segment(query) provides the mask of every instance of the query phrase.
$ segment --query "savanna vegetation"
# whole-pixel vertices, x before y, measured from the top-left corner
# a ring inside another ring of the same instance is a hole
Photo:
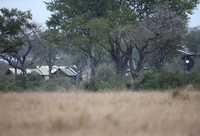
[[[0,9],[0,58],[7,62],[9,66],[22,71],[22,75],[10,76],[4,76],[2,71],[0,81],[0,91],[20,91],[29,89],[34,90],[45,90],[50,91],[62,88],[67,90],[74,88],[81,90],[83,89],[95,91],[131,89],[139,90],[158,89],[164,90],[182,87],[186,86],[190,84],[197,88],[199,87],[199,65],[195,64],[195,68],[184,71],[184,64],[180,65],[181,58],[178,52],[179,49],[187,49],[194,53],[198,54],[200,46],[199,28],[188,28],[187,24],[189,15],[199,2],[198,0],[182,1],[166,0],[131,0],[105,0],[101,1],[95,0],[91,1],[87,0],[82,1],[68,0],[53,0],[46,3],[47,9],[52,12],[51,16],[46,22],[48,29],[42,30],[40,26],[32,23],[32,15],[30,11],[24,12],[14,9],[8,9],[4,8]],[[52,78],[52,71],[54,65],[75,65],[77,74],[76,79],[64,78]],[[47,65],[50,71],[48,71],[50,80],[46,81],[37,75],[33,74],[27,74],[27,69],[37,66]],[[82,75],[89,70],[87,81],[82,81]],[[1,71],[8,66],[2,64]],[[169,66],[177,66],[175,69]],[[144,70],[151,69],[148,71]]]
[[[112,135],[121,136],[133,136],[131,135],[142,136],[186,136],[190,135],[195,136],[199,135],[200,131],[200,120],[199,116],[200,110],[199,106],[200,102],[200,93],[195,91],[190,87],[187,88],[180,91],[175,89],[171,92],[122,92],[93,93],[79,92],[72,92],[68,93],[60,91],[55,93],[39,92],[9,93],[0,93],[0,135],[5,136],[19,136],[26,135],[33,136],[37,135],[48,136],[52,136],[56,135],[63,136],[67,135],[74,136],[78,135],[97,136],[108,136]]]
[[[46,136],[75,136],[79,135],[96,136],[194,136],[200,135],[200,91],[200,66],[199,62],[200,46],[200,28],[188,28],[188,16],[200,2],[199,0],[79,0],[52,0],[46,3],[48,10],[52,12],[51,17],[46,22],[48,29],[44,30],[39,26],[32,22],[32,16],[30,11],[24,12],[14,9],[8,9],[4,8],[0,9],[0,136],[33,136],[37,135]],[[76,78],[64,77],[54,77],[51,72],[54,65],[61,66],[75,66],[73,70],[77,73]],[[47,64],[49,80],[45,80],[42,76],[36,73],[28,73],[26,69]],[[194,65],[190,68],[190,61],[184,62],[184,58],[177,51],[185,49],[196,54]],[[23,74],[5,75],[6,70],[10,67],[15,68],[15,74],[19,68]],[[87,80],[83,80],[83,76],[87,74]]]

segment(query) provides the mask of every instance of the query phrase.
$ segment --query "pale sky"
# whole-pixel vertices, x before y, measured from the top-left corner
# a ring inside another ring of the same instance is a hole
[[[46,4],[42,1],[51,1],[49,0],[0,0],[0,8],[6,7],[7,8],[16,8],[22,11],[25,11],[30,10],[33,16],[33,22],[40,24],[44,27],[47,25],[45,23],[48,18],[49,18],[51,13],[46,9]]]
[[[46,24],[45,23],[48,18],[49,18],[51,13],[48,10],[47,12],[46,6],[43,1],[51,1],[49,0],[0,0],[0,8],[6,7],[7,8],[16,8],[22,11],[25,11],[30,10],[33,15],[33,21],[37,23],[42,25],[45,29]],[[200,26],[200,3],[197,8],[193,11],[194,13],[192,16],[188,16],[190,17],[189,27],[193,27]]]

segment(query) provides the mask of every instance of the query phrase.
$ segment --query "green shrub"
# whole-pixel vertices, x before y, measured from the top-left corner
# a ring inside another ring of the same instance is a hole
[[[62,77],[54,79],[46,80],[43,77],[36,73],[29,73],[31,74],[27,74],[29,80],[28,83],[28,89],[33,90],[38,90],[51,91],[55,91],[61,88],[68,90],[74,87],[75,85],[75,80],[71,78],[67,77]],[[9,75],[1,76],[0,79],[0,91],[14,91],[18,92],[21,91],[25,91],[23,88],[23,83],[24,85],[23,79],[23,75],[21,74],[14,76],[7,76]]]
[[[136,89],[144,90],[151,89],[160,89],[162,90],[176,88],[180,87],[184,87],[191,84],[194,87],[198,89],[200,89],[200,70],[198,70],[190,72],[185,72],[177,71],[173,73],[170,72],[164,69],[152,69],[141,74],[135,81],[133,86],[135,90]]]
[[[112,89],[118,86],[119,80],[119,79],[116,74],[115,71],[113,71],[110,67],[106,66],[100,66],[97,71],[96,79],[97,81],[98,86],[101,90],[108,89]]]
[[[96,83],[99,89],[102,90],[108,89],[109,90],[115,90],[127,88],[130,88],[131,85],[129,81],[130,80],[129,78],[131,77],[125,77],[124,79],[120,79],[120,78],[121,77],[117,76],[116,71],[115,71],[110,67],[103,65],[102,65],[97,69],[96,82]]]
[[[85,82],[83,86],[84,86],[84,89],[91,91],[98,91],[99,89],[99,87],[96,81],[96,77],[93,77],[91,78],[89,83],[87,82]]]
[[[170,72],[164,69],[154,69],[147,71],[143,73],[135,80],[134,85],[134,89],[140,89],[144,90],[151,89],[162,89],[162,90],[175,88],[180,86],[180,79],[177,72],[173,73]]]
[[[11,85],[14,79],[14,77],[12,76],[0,76],[0,91],[3,92],[11,90]]]
[[[41,77],[42,76],[36,73],[30,73],[28,74],[27,74],[29,82],[28,80],[28,89],[35,90],[36,90],[41,87],[42,83],[43,85],[43,80],[45,80]],[[17,90],[22,90],[23,90],[23,86],[24,82],[23,83],[24,77],[23,79],[23,74],[20,74],[15,76],[15,81],[14,79],[13,86],[15,87],[11,90],[15,90],[17,89],[13,89],[15,88],[19,88]]]
[[[75,80],[68,77],[61,77],[59,78],[46,80],[42,82],[42,84],[40,88],[41,89],[45,91],[55,91],[61,88],[63,88],[67,90],[74,88],[75,84]]]
[[[192,87],[198,88],[196,89],[200,89],[200,70],[195,70],[197,71],[193,71],[189,73],[181,72],[179,72],[180,82],[181,86],[186,86],[190,84],[194,86]]]

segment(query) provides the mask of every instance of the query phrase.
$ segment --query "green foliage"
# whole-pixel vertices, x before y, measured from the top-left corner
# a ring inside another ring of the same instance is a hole
[[[194,53],[200,53],[200,27],[195,28],[191,29],[187,37],[187,42],[186,45],[188,49],[189,47],[190,51],[192,51]]]
[[[126,88],[130,88],[131,85],[129,81],[130,81],[130,78],[127,77],[123,79],[120,79],[120,78],[112,68],[108,66],[104,65],[100,65],[97,70],[97,73],[95,77],[93,77],[89,83],[85,83],[84,85],[84,89],[89,90],[95,91],[102,90],[117,90]]]
[[[103,65],[99,67],[97,73],[96,78],[98,86],[100,90],[109,89],[118,89],[120,86],[120,78],[117,76],[115,71],[109,67],[107,66],[106,66]]]
[[[183,87],[184,87],[191,84],[192,85],[196,88],[200,88],[200,70],[188,73],[177,71],[173,73],[168,71],[164,69],[153,69],[143,73],[135,80],[134,85],[133,84],[134,89],[146,90],[155,89],[163,90],[176,88]]]
[[[31,11],[23,12],[16,9],[12,9],[10,10],[5,8],[1,8],[3,9],[0,9],[0,32],[1,30],[0,39],[0,54],[3,53],[16,53],[19,51],[19,47],[23,45],[24,45],[24,41],[20,37],[23,32],[21,31],[28,31],[29,28],[30,29],[36,28],[37,27],[33,24],[28,22],[33,18],[30,12]],[[27,30],[22,30],[26,28]]]
[[[193,71],[189,73],[179,72],[178,73],[180,80],[180,85],[183,86],[190,85],[194,85],[192,86],[198,89],[200,88],[200,68],[199,70]]]
[[[119,59],[117,60],[115,59],[121,57],[123,61],[125,59],[121,56],[125,56],[126,49],[130,51],[128,58],[129,60],[132,53],[127,47],[130,47],[135,44],[129,39],[131,38],[135,39],[132,41],[138,41],[133,34],[127,34],[131,36],[128,38],[125,38],[120,33],[124,27],[131,25],[135,27],[142,21],[148,21],[147,26],[151,26],[149,23],[148,19],[153,17],[152,12],[155,7],[164,7],[168,9],[174,13],[179,15],[182,17],[187,17],[187,14],[191,12],[199,1],[197,0],[184,1],[172,0],[162,0],[158,1],[152,0],[131,0],[133,1],[127,0],[100,0],[83,0],[79,1],[75,0],[54,0],[50,2],[46,2],[48,11],[49,10],[53,13],[47,22],[47,25],[51,28],[57,28],[64,33],[65,40],[67,37],[70,42],[64,42],[70,44],[69,49],[71,51],[72,46],[81,50],[91,60],[98,57],[99,51],[103,50],[108,52],[112,56],[112,60],[117,62],[114,63],[119,63]],[[152,42],[152,46],[155,47],[155,41],[162,41],[167,38],[165,36],[168,30],[175,29],[170,27],[170,29],[167,27],[171,26],[171,17],[169,17],[169,24],[162,22],[162,27],[156,28],[158,25],[154,23],[155,19],[152,24],[155,24],[155,30],[159,30],[158,33],[153,34],[158,37],[153,38],[151,37],[145,41],[145,39],[147,32],[142,32],[138,37],[143,40],[140,42],[147,47],[146,43]],[[170,56],[175,55],[174,51],[177,49],[169,47],[168,49],[164,48],[156,54],[162,54],[167,51],[168,56],[161,58],[163,55],[159,55],[160,57],[155,59],[161,59],[165,62],[164,60]],[[143,54],[147,54],[146,52],[150,52],[152,53],[154,49],[151,50],[148,46],[149,51],[146,51],[146,47]],[[160,35],[160,29],[164,27],[164,33]],[[178,21],[179,23],[178,25],[176,24],[175,28],[182,25],[179,24],[184,21]],[[119,31],[115,34],[115,30],[119,27]],[[140,29],[139,32],[133,32],[138,35],[138,33],[142,31]],[[146,30],[143,24],[140,25]],[[175,35],[170,33],[170,37]],[[163,19],[158,18],[159,22]],[[164,35],[163,39],[159,36]],[[140,61],[141,65],[144,62]],[[157,15],[159,11],[154,14]],[[149,39],[156,39],[153,41]],[[126,42],[126,46],[122,46],[125,44]],[[77,55],[74,52],[73,55]],[[92,61],[90,64],[94,64]],[[156,61],[151,63],[157,63]],[[123,68],[123,65],[119,66]],[[161,16],[166,16],[162,14]],[[125,39],[129,40],[125,41]],[[127,41],[131,41],[130,43]]]
[[[12,83],[14,79],[12,76],[0,76],[0,91],[2,92],[10,90],[10,83]]]
[[[178,87],[180,84],[180,80],[176,73],[171,73],[166,70],[162,69],[153,69],[149,71],[147,71],[145,72],[138,77],[134,83],[134,88],[137,89],[145,90],[148,89],[162,89],[162,90],[166,89],[170,89]]]
[[[74,46],[79,48],[87,53],[90,48],[98,49],[101,47],[98,45],[102,45],[106,43],[108,37],[109,27],[107,24],[106,20],[103,18],[96,18],[90,19],[89,15],[87,14],[81,14],[83,15],[78,15],[74,17],[70,23],[66,23],[64,29],[66,36],[66,37],[70,39],[70,41]]]
[[[62,77],[54,79],[46,80],[39,75],[35,73],[30,73],[32,74],[28,74],[29,84],[29,89],[35,91],[39,90],[46,91],[55,91],[60,89],[63,88],[66,90],[68,90],[74,88],[75,84],[75,80],[68,77]],[[0,79],[0,91],[4,91],[2,92],[9,91],[14,91],[18,92],[25,91],[23,87],[23,76],[21,73],[20,75],[12,76],[1,76]]]
[[[91,78],[89,83],[86,82],[84,85],[84,89],[91,91],[94,91],[95,92],[99,90],[98,83],[97,85],[96,79],[97,78],[93,77]]]

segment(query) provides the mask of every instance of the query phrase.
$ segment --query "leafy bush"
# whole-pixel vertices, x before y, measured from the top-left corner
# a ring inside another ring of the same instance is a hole
[[[177,72],[173,73],[170,72],[164,69],[154,69],[147,71],[141,74],[138,78],[134,83],[134,88],[137,89],[145,89],[143,90],[152,89],[162,89],[162,90],[166,89],[170,89],[175,88],[179,86],[180,86],[180,79]]]
[[[181,72],[177,73],[179,74],[180,82],[181,86],[186,86],[190,84],[194,87],[198,89],[200,89],[200,70],[195,70],[197,71],[193,71],[189,73]]]
[[[27,74],[29,80],[28,84],[28,88],[32,90],[35,90],[39,88],[40,86],[41,88],[41,85],[44,79],[38,74],[36,73],[31,73]],[[16,75],[15,78],[13,85],[14,83],[14,87],[20,88],[17,90],[23,90],[22,85],[23,87],[24,82],[23,81],[23,74],[18,74],[20,75]],[[14,90],[13,88],[12,90]]]
[[[139,89],[143,90],[152,89],[160,89],[162,90],[175,88],[180,87],[184,87],[191,84],[192,85],[196,88],[200,88],[200,70],[188,73],[177,71],[172,73],[164,69],[152,69],[152,70],[142,73],[135,81],[133,87],[134,85],[134,89]]]
[[[41,86],[40,89],[48,91],[55,91],[61,88],[63,88],[67,90],[72,89],[75,85],[75,80],[68,77],[59,77],[61,78],[52,79],[43,81]]]
[[[0,76],[0,91],[3,92],[11,90],[11,85],[14,79],[14,77],[10,76]]]
[[[132,84],[131,83],[130,81],[131,77],[129,76],[124,77],[126,78],[120,79],[119,75],[118,77],[115,71],[110,67],[105,65],[100,65],[97,70],[96,72],[96,76],[92,78],[91,78],[89,83],[84,83],[84,89],[89,90],[95,91],[100,90],[115,90],[127,88],[130,88]]]
[[[89,83],[87,82],[84,83],[84,89],[91,91],[98,91],[99,89],[98,85],[96,81],[96,79],[97,78],[93,77],[91,78]]]
[[[33,90],[38,90],[51,91],[55,91],[58,89],[63,88],[67,90],[73,88],[75,85],[75,80],[72,79],[68,77],[62,77],[54,79],[46,80],[39,75],[35,73],[30,73],[32,74],[27,74],[28,76],[29,81],[28,84],[28,89]],[[0,79],[0,91],[14,91],[18,92],[20,91],[24,91],[23,86],[24,82],[23,81],[23,75],[21,74],[14,76],[1,76]]]
[[[128,89],[131,85],[127,77],[123,79],[120,80],[120,79],[119,75],[118,77],[115,71],[110,67],[105,65],[100,65],[102,66],[99,66],[97,70],[96,77],[91,79],[90,83],[86,83],[85,85],[85,89],[90,90],[96,90],[94,91],[101,90],[106,90],[106,89],[110,90],[114,90],[126,88],[127,87]]]
[[[107,89],[111,89],[118,88],[120,81],[119,77],[116,75],[115,71],[113,71],[110,67],[106,66],[103,65],[102,67],[101,65],[97,71],[96,79],[97,81],[98,87],[102,90]]]

